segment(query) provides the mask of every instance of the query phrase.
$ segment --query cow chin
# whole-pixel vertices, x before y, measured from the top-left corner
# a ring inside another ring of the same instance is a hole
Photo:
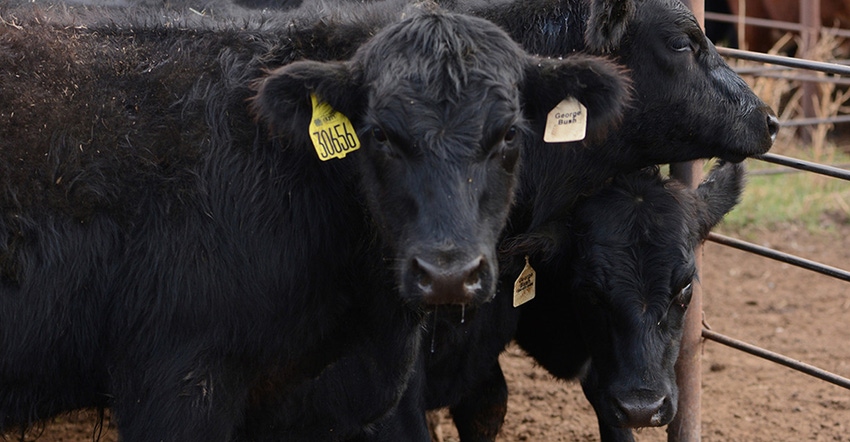
[[[739,163],[745,160],[748,156],[744,154],[725,152],[720,158],[725,161],[732,163]]]
[[[428,309],[442,305],[479,305],[492,299],[496,282],[497,270],[494,265],[494,259],[486,254],[463,254],[448,260],[445,253],[417,253],[403,259],[400,273],[401,283],[401,296],[407,302]]]

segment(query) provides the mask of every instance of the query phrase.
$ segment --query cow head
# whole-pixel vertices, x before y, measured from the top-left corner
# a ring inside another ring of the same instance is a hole
[[[651,163],[665,163],[711,157],[719,157],[731,161],[742,161],[745,157],[767,152],[775,139],[779,126],[778,121],[771,109],[757,97],[742,79],[729,68],[703,33],[692,13],[678,0],[636,0],[637,6],[634,18],[629,23],[625,34],[612,53],[630,69],[635,90],[635,99],[632,107],[624,118],[623,130],[614,137],[628,140],[631,146],[641,149],[637,154]]]
[[[709,231],[738,201],[743,185],[743,165],[727,163],[715,168],[705,182],[695,192],[674,181],[664,181],[655,173],[638,173],[616,178],[612,185],[580,205],[576,211],[577,251],[574,267],[573,303],[590,359],[581,385],[599,417],[601,428],[657,426],[668,424],[676,413],[678,391],[674,369],[682,336],[684,317],[695,281],[694,249],[707,235]]]
[[[386,27],[345,62],[300,61],[275,70],[257,85],[258,93],[252,104],[255,111],[280,136],[304,138],[310,120],[311,92],[351,119],[363,147],[342,159],[356,169],[367,206],[388,249],[387,264],[395,266],[401,296],[411,302],[436,305],[478,303],[493,297],[497,273],[495,244],[506,221],[516,183],[520,145],[529,134],[527,122],[569,95],[586,104],[591,121],[600,127],[617,119],[628,88],[616,66],[592,56],[550,61],[529,56],[496,26],[482,19],[422,9],[400,22]],[[310,145],[306,140],[292,146]]]

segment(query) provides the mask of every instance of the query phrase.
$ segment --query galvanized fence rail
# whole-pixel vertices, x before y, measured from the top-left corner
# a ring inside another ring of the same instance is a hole
[[[695,293],[687,315],[681,353],[677,366],[677,372],[680,394],[678,415],[668,428],[668,442],[697,441],[701,440],[700,405],[701,374],[700,353],[703,340],[709,340],[779,364],[850,390],[850,379],[788,357],[727,336],[704,327],[702,319],[702,292],[699,288]],[[712,233],[707,240],[753,253],[845,281],[850,282],[850,271],[833,267],[814,261],[718,234]],[[748,60],[797,69],[812,70],[850,79],[850,67],[839,64],[770,55],[725,48],[717,48],[724,57]],[[766,154],[756,158],[791,170],[815,173],[843,180],[850,181],[850,170],[774,154]],[[671,165],[671,174],[693,186],[697,185],[701,177],[701,162]],[[783,122],[783,126],[789,127],[850,121],[848,115],[830,118],[808,118]],[[781,29],[804,32],[812,28],[805,25],[746,19],[749,24],[772,26]],[[704,13],[704,0],[683,0],[694,12],[700,22],[708,15]],[[832,31],[843,37],[850,37],[850,31]],[[805,80],[818,80],[822,78],[807,76]],[[716,14],[710,14],[716,20]]]

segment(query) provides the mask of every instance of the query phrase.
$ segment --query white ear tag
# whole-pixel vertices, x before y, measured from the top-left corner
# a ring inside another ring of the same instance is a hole
[[[513,306],[517,307],[533,299],[535,295],[536,273],[529,263],[527,255],[525,258],[526,263],[524,268],[516,280],[514,285]]]
[[[544,136],[544,141],[549,143],[579,141],[585,138],[587,122],[587,111],[586,107],[573,97],[567,97],[558,104],[548,113]]]

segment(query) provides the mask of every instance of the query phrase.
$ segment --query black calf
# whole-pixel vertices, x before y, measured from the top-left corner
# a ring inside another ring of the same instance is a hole
[[[563,245],[560,250],[537,264],[538,297],[522,307],[516,337],[520,346],[553,375],[565,379],[580,377],[584,391],[597,413],[603,441],[633,440],[629,428],[667,425],[675,416],[678,396],[674,368],[681,339],[684,316],[695,280],[694,249],[737,202],[743,187],[743,166],[729,163],[716,167],[695,192],[674,181],[664,180],[653,170],[616,177],[611,184],[577,205],[568,238],[552,238]]]

